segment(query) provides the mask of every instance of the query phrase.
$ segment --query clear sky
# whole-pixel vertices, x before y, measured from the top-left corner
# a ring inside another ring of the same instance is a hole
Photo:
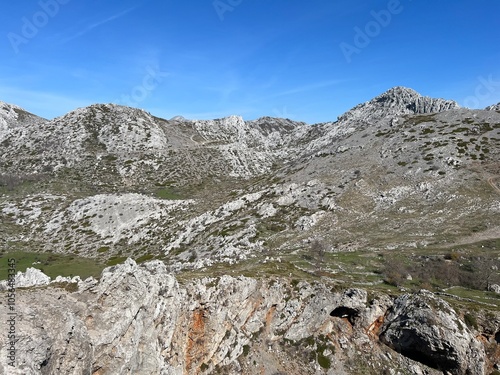
[[[456,100],[462,105],[481,108],[500,101],[500,0],[372,0],[176,0],[23,0],[5,2],[0,17],[0,100],[21,106],[29,111],[47,118],[56,117],[76,108],[96,103],[117,103],[142,108],[158,116],[168,118],[179,115],[189,118],[212,119],[234,114],[249,120],[268,115],[315,123],[335,120],[338,116],[352,107],[398,85],[410,87],[424,95]]]

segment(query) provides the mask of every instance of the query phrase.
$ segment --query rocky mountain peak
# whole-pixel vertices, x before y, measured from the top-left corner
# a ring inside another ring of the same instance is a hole
[[[500,101],[499,103],[492,105],[489,106],[485,108],[485,110],[494,111],[500,111]]]
[[[372,100],[385,105],[400,107],[402,110],[406,109],[415,114],[432,113],[440,112],[452,109],[457,109],[461,107],[455,101],[428,97],[423,96],[414,90],[406,87],[397,86],[389,90]]]
[[[118,118],[123,119],[127,117],[132,117],[140,114],[149,115],[145,111],[141,109],[118,105],[109,103],[110,104],[94,104],[84,107],[78,108],[56,119],[67,120],[71,121],[74,120],[87,119],[98,120],[104,117],[110,117],[114,119]]]
[[[11,108],[20,108],[20,107],[1,101],[0,101],[0,111],[5,112],[3,111],[7,111]]]
[[[30,113],[19,106],[0,101],[0,128],[4,124],[8,124],[12,126],[16,125],[18,123],[22,123],[28,119],[32,119],[45,120],[35,115]]]
[[[414,90],[406,87],[396,86],[369,101],[358,105],[340,117],[339,121],[343,122],[350,121],[359,121],[367,123],[373,123],[383,119],[389,120],[402,115],[411,114],[415,114],[436,113],[448,110],[461,108],[455,101],[423,96]]]
[[[395,105],[405,106],[413,103],[424,97],[416,91],[410,88],[400,86],[396,86],[379,95],[369,102],[374,102],[387,105],[387,104],[392,103]]]
[[[30,113],[26,111],[22,108],[16,105],[9,104],[2,101],[0,101],[0,142],[3,142],[6,138],[10,136],[15,129],[21,129],[27,126],[46,122],[47,120]]]

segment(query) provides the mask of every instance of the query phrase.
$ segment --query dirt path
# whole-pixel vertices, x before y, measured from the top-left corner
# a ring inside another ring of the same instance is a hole
[[[488,240],[494,240],[500,238],[500,226],[496,226],[485,231],[473,234],[469,236],[460,238],[452,243],[450,243],[439,246],[441,248],[450,248],[456,246],[472,244],[483,241]]]

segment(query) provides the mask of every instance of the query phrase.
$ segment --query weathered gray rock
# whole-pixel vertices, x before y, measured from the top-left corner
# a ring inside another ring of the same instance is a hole
[[[492,105],[485,108],[485,110],[494,111],[500,111],[500,103],[498,103],[493,105]]]
[[[396,299],[393,307],[385,318],[385,322],[381,329],[380,340],[398,352],[408,357],[432,367],[453,374],[466,374],[471,375],[484,373],[484,349],[453,309],[444,301],[436,297],[430,292],[423,290],[417,294],[411,295],[407,294]]]
[[[28,267],[25,272],[18,271],[14,278],[15,282],[14,284],[16,288],[21,288],[26,287],[46,285],[50,283],[51,278],[38,269],[30,267]],[[7,281],[3,280],[4,281],[0,281],[0,290],[4,290],[7,289]]]
[[[489,286],[490,291],[494,292],[495,293],[500,294],[500,285],[496,284],[493,284]]]
[[[253,374],[257,372],[297,374],[309,373],[348,374],[357,371],[354,363],[371,367],[375,374],[393,368],[405,368],[411,373],[438,374],[424,364],[444,363],[455,374],[481,374],[484,354],[467,329],[447,306],[428,293],[399,298],[387,319],[383,339],[395,347],[404,339],[408,342],[407,329],[415,332],[422,355],[430,355],[425,360],[400,347],[402,354],[424,362],[418,363],[395,353],[389,354],[385,345],[378,345],[377,330],[387,309],[393,302],[387,295],[367,302],[367,292],[361,289],[349,289],[339,293],[330,291],[325,285],[302,282],[294,286],[287,285],[286,280],[260,281],[243,277],[203,278],[180,285],[161,261],[154,261],[139,265],[128,259],[124,264],[105,269],[99,281],[91,279],[78,282],[78,291],[70,292],[61,284],[18,290],[16,303],[17,321],[16,368],[9,367],[4,356],[0,357],[0,373],[19,374],[192,374],[211,373],[221,368],[230,373]],[[416,327],[406,325],[404,316],[415,316]],[[1,304],[0,313],[6,317],[6,306]],[[0,345],[5,346],[6,336],[1,335]],[[321,359],[321,366],[310,358]]]
[[[442,112],[447,110],[460,108],[460,106],[454,101],[423,96],[411,89],[404,87],[394,87],[384,93],[365,103],[358,105],[340,117],[338,122],[357,121],[361,121],[365,123],[372,123],[383,118],[394,118],[406,114],[426,114]]]

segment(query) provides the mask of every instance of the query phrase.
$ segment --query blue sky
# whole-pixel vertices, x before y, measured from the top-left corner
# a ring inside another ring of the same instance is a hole
[[[357,104],[368,100],[394,86],[400,85],[410,87],[425,95],[457,100],[461,105],[480,108],[500,101],[500,1],[375,0],[371,1],[323,0],[120,0],[24,0],[6,3],[0,15],[0,100],[18,105],[43,117],[52,118],[86,105],[111,102],[138,107],[164,118],[182,115],[188,118],[210,119],[235,114],[249,120],[268,115],[314,123],[330,121]]]

